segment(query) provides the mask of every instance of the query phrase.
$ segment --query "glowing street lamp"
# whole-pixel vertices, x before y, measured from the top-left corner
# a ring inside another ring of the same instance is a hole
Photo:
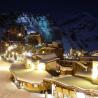
[[[42,54],[46,53],[44,52],[46,51],[42,51]]]
[[[6,43],[5,46],[8,47],[10,45]]]
[[[11,51],[14,47],[13,46],[9,46],[8,49],[8,51]]]
[[[13,55],[16,53],[12,52],[12,56]]]
[[[16,36],[21,37],[23,35],[20,33]]]

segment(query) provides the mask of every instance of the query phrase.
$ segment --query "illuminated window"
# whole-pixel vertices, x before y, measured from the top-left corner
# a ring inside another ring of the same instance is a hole
[[[43,63],[39,63],[38,66],[38,70],[43,71],[45,70],[45,64]]]
[[[98,62],[97,61],[93,61],[93,65],[92,72],[92,78],[95,79],[98,77]]]

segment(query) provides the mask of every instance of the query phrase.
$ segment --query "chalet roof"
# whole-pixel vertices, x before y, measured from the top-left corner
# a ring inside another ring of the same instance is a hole
[[[36,70],[26,69],[23,65],[19,64],[20,65],[16,64],[12,66],[11,66],[10,70],[11,72],[15,77],[15,79],[16,77],[18,81],[19,80],[31,83],[42,83],[44,78],[51,78],[52,76],[46,71],[40,71]],[[18,65],[18,66],[17,67],[17,65]]]
[[[51,82],[59,86],[60,87],[67,89],[74,90],[77,92],[83,92],[83,93],[91,95],[91,94],[95,96],[98,96],[98,85],[94,84],[90,81],[87,79],[76,76],[68,75],[66,75],[66,76],[54,78],[55,79],[51,78],[53,79],[49,78],[45,78],[44,81]]]

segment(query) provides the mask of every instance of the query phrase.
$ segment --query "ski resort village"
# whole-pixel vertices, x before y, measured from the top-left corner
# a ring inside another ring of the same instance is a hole
[[[61,24],[57,24],[55,20],[53,20],[51,16],[35,15],[23,13],[21,14],[1,14],[0,17],[0,98],[98,98],[98,19],[87,13],[84,13],[78,14],[65,20],[66,21]]]

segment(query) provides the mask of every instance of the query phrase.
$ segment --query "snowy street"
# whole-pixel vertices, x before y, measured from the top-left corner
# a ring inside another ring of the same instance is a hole
[[[18,89],[15,85],[16,84],[13,84],[10,80],[10,73],[9,68],[11,64],[7,62],[5,62],[1,60],[0,61],[0,98],[45,98],[45,95],[38,94],[29,92],[22,89]]]

